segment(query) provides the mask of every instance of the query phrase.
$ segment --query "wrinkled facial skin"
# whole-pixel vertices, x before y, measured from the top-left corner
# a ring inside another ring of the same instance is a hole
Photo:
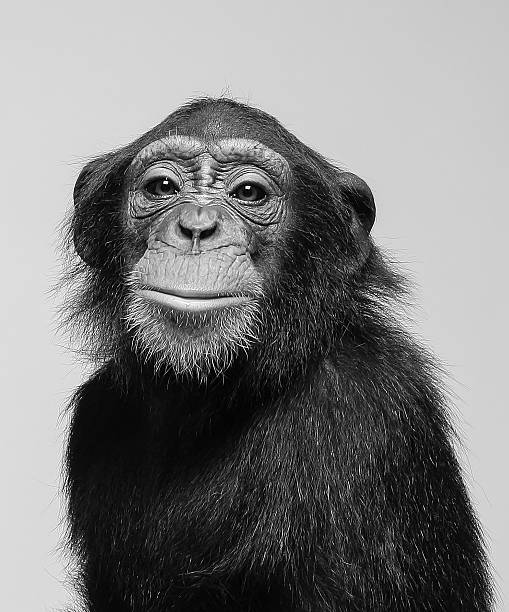
[[[168,136],[152,143],[140,151],[126,173],[125,222],[140,244],[140,257],[132,263],[131,285],[132,295],[128,310],[128,324],[135,330],[138,349],[167,363],[177,372],[198,371],[205,375],[212,369],[221,370],[228,365],[238,348],[246,348],[256,335],[257,301],[263,294],[263,269],[271,266],[272,247],[286,218],[290,176],[289,166],[283,157],[257,141],[237,138],[208,142],[185,136]]]

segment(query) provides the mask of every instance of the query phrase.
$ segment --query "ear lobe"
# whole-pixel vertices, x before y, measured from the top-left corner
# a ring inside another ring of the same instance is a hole
[[[340,172],[340,181],[344,199],[350,206],[355,213],[360,223],[366,232],[369,233],[374,223],[376,214],[376,209],[373,195],[368,185],[360,178],[354,174],[347,172]]]

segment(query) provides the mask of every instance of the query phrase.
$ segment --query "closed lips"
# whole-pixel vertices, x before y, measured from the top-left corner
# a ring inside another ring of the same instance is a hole
[[[139,295],[157,303],[182,311],[195,312],[210,310],[239,304],[248,301],[250,298],[246,295],[216,291],[207,291],[167,289],[152,287],[142,287],[138,292]]]

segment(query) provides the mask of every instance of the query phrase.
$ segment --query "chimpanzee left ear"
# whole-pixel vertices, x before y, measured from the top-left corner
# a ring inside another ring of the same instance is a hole
[[[91,267],[102,268],[114,253],[113,245],[115,241],[116,229],[116,213],[115,206],[122,180],[122,174],[119,170],[119,164],[122,159],[119,153],[110,153],[97,158],[88,163],[82,170],[76,182],[74,190],[74,213],[72,223],[73,238],[75,249],[81,259]]]
[[[359,221],[365,231],[368,235],[375,221],[376,211],[375,204],[373,195],[368,185],[360,178],[354,174],[347,172],[340,172],[340,181],[343,198],[355,213]]]

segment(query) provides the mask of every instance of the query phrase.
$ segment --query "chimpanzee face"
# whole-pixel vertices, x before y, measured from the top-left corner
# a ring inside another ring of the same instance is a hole
[[[128,310],[128,322],[135,332],[138,347],[180,372],[195,370],[203,373],[224,368],[239,348],[246,348],[257,335],[257,314],[264,289],[265,271],[277,265],[273,247],[287,215],[290,186],[290,167],[282,156],[259,142],[242,138],[228,138],[210,142],[187,136],[168,136],[144,147],[133,160],[126,175],[124,217],[129,230],[135,234],[138,248],[131,274],[131,298]]]

